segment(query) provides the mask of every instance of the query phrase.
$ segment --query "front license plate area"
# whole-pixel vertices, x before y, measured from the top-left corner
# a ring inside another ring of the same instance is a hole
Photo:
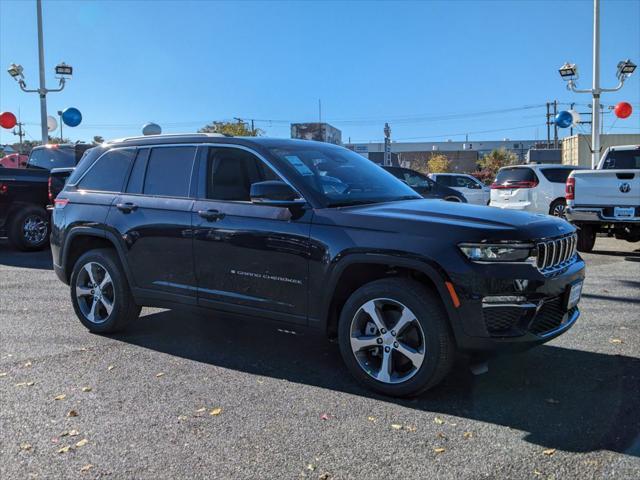
[[[568,288],[566,309],[569,310],[576,306],[581,298],[581,294],[583,285],[583,281],[581,280],[572,284]]]
[[[614,217],[619,218],[630,218],[634,217],[635,213],[635,207],[614,207]]]

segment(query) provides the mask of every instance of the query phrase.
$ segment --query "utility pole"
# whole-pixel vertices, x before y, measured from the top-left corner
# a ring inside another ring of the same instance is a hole
[[[573,112],[575,104],[573,101],[570,105],[570,108]],[[573,136],[573,123],[570,128],[570,136]]]
[[[546,119],[547,133],[547,137],[546,148],[549,149],[550,147],[550,104],[548,101],[546,104]]]
[[[554,149],[558,149],[558,128],[555,122],[556,121],[553,122],[554,128]],[[554,100],[553,105],[553,117],[555,120],[555,118],[557,114],[557,100]]]
[[[391,130],[389,124],[385,122],[384,133],[385,138],[384,141],[384,155],[383,166],[391,166],[391,153],[390,140]]]
[[[16,124],[17,128],[17,132],[15,128],[12,131],[13,134],[18,136],[19,138],[19,151],[21,154],[24,150],[23,149],[23,139],[25,135],[22,127],[25,125],[21,122],[19,120]]]
[[[60,121],[60,143],[62,143],[63,142],[62,137],[63,139],[63,130],[62,113],[64,113],[60,110],[58,110],[57,113],[59,117]]]

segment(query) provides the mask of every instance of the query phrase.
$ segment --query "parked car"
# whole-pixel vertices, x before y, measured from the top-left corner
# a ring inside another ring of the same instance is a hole
[[[568,201],[566,218],[578,227],[578,249],[586,253],[593,250],[597,233],[602,232],[630,242],[640,242],[640,145],[613,146],[606,149],[596,169],[576,171],[569,176],[566,183],[566,197]]]
[[[42,249],[47,245],[50,227],[49,217],[46,208],[50,201],[48,189],[49,179],[49,172],[52,168],[74,166],[90,145],[80,144],[61,144],[35,147],[30,154],[25,168],[18,169],[10,168],[0,169],[0,236],[8,236],[9,241],[15,248],[25,251]]]
[[[464,196],[469,203],[481,205],[488,205],[490,201],[490,188],[484,184],[479,180],[471,175],[467,174],[449,173],[436,173],[428,175],[440,185],[443,185],[459,192]]]
[[[70,286],[72,305],[81,323],[93,333],[117,332],[138,317],[142,306],[234,313],[263,322],[272,321],[288,330],[314,332],[338,339],[341,353],[350,372],[367,387],[387,395],[414,395],[436,385],[449,371],[456,351],[482,356],[499,351],[526,349],[548,341],[568,330],[579,317],[578,303],[584,276],[584,263],[575,250],[575,228],[564,220],[459,203],[427,201],[398,179],[365,158],[343,147],[315,141],[223,137],[210,134],[140,136],[100,145],[85,155],[54,202],[51,241],[54,269],[59,279]]]
[[[437,183],[428,176],[417,171],[402,167],[393,167],[383,166],[384,169],[408,185],[423,197],[426,198],[440,199],[448,201],[467,203],[467,200],[463,194],[453,189]]]
[[[506,209],[522,210],[534,213],[541,213],[564,217],[566,208],[565,189],[565,183],[570,173],[580,167],[556,164],[531,164],[505,167],[499,170],[495,180],[491,187],[491,195],[490,206]]]
[[[28,157],[29,156],[17,153],[13,153],[3,156],[5,157],[0,158],[0,168],[4,167],[5,168],[25,168],[28,160]]]

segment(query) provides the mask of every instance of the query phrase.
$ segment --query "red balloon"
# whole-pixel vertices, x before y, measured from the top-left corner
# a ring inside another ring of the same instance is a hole
[[[628,118],[632,113],[632,105],[626,102],[619,102],[614,108],[614,112],[617,117],[623,119]]]
[[[0,126],[6,129],[10,129],[14,127],[16,125],[17,121],[17,120],[14,114],[10,112],[4,112],[0,114]]]

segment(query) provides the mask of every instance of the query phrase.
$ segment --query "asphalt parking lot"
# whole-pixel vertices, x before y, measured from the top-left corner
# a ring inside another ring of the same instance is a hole
[[[371,394],[353,382],[340,361],[337,345],[313,337],[288,335],[254,323],[145,308],[139,321],[124,334],[108,337],[89,334],[74,316],[67,288],[54,277],[49,252],[21,254],[0,243],[0,478],[312,478],[523,478],[640,479],[640,245],[599,237],[594,254],[585,255],[588,271],[581,304],[582,316],[571,331],[548,344],[521,355],[500,358],[491,362],[489,373],[474,378],[461,364],[440,387],[415,400],[397,400]]]

